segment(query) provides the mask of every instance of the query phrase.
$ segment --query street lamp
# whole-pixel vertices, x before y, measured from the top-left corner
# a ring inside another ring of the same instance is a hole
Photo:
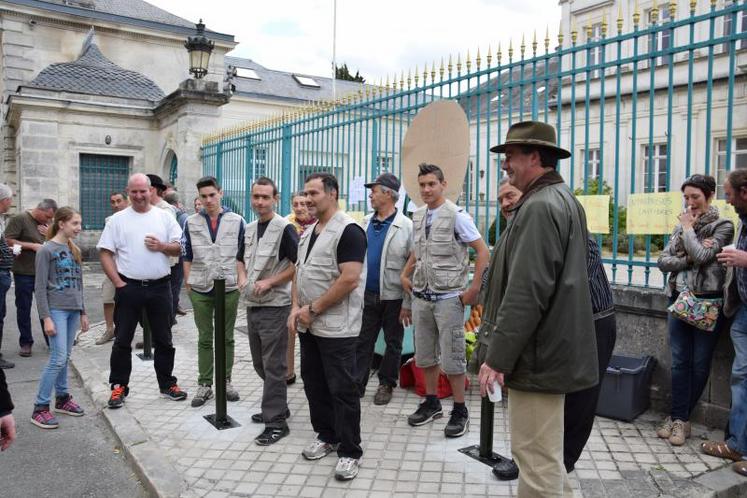
[[[189,72],[193,74],[196,79],[200,79],[207,75],[208,71],[208,65],[211,53],[214,47],[214,42],[206,37],[204,33],[205,26],[200,18],[199,22],[196,26],[196,36],[189,36],[185,43],[185,47],[189,53],[190,61],[190,67]]]

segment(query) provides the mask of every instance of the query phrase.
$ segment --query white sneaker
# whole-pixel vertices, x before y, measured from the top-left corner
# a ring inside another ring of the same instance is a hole
[[[335,469],[335,477],[337,480],[344,481],[353,479],[357,476],[359,469],[359,461],[360,460],[348,457],[340,457]]]
[[[230,380],[228,380],[226,384],[226,400],[232,402],[239,401],[240,397],[239,393],[238,392],[232,385]]]
[[[324,457],[330,453],[336,450],[338,445],[333,445],[322,441],[318,439],[316,439],[306,447],[302,452],[303,457],[309,460],[316,460],[320,459]]]

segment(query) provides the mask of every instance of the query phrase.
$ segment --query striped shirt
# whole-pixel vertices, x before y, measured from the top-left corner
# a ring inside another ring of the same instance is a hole
[[[602,261],[599,247],[595,239],[590,235],[587,240],[587,247],[588,251],[587,258],[587,270],[592,307],[592,311],[594,315],[612,310],[614,306],[612,293]]]

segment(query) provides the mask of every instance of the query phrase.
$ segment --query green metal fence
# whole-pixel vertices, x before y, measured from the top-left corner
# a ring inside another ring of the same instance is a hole
[[[87,230],[100,230],[104,228],[106,217],[112,214],[109,201],[111,193],[124,191],[130,174],[130,157],[124,156],[85,154],[80,154],[80,188],[81,212],[83,223],[83,228]]]
[[[546,35],[543,52],[535,34],[530,41],[482,55],[449,58],[396,76],[379,85],[363,85],[358,92],[332,102],[322,101],[289,110],[281,116],[221,131],[203,140],[203,173],[215,175],[222,183],[229,206],[251,219],[248,193],[253,180],[262,174],[277,180],[281,194],[280,212],[289,212],[291,193],[302,186],[304,176],[316,171],[334,172],[341,184],[340,196],[348,210],[366,211],[366,202],[360,192],[360,178],[370,179],[385,171],[401,175],[401,144],[407,127],[419,109],[437,99],[455,99],[462,105],[470,121],[472,150],[460,202],[471,214],[487,238],[492,239],[501,227],[497,197],[500,158],[488,152],[490,146],[502,141],[511,123],[529,119],[546,121],[558,128],[560,144],[574,155],[559,166],[569,185],[580,193],[611,193],[610,234],[598,236],[613,281],[630,285],[663,286],[662,274],[655,268],[656,255],[667,235],[632,236],[625,233],[625,206],[629,193],[676,191],[686,176],[696,172],[713,173],[722,184],[725,173],[735,167],[747,167],[747,98],[744,79],[747,68],[747,5],[744,0],[717,6],[715,0],[704,6],[690,1],[690,12],[678,17],[675,2],[640,13],[637,8],[627,21],[618,13],[613,34],[606,20],[558,36],[554,49]]]

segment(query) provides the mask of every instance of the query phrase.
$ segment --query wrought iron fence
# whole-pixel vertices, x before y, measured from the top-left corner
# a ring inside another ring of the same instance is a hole
[[[304,177],[319,170],[334,173],[341,182],[340,197],[349,211],[366,211],[366,200],[359,183],[386,171],[401,175],[401,144],[407,127],[419,109],[437,99],[455,99],[463,106],[471,125],[471,154],[460,202],[490,241],[500,234],[501,222],[497,200],[498,181],[501,175],[499,159],[488,147],[502,141],[511,123],[528,119],[547,121],[558,129],[560,145],[572,151],[571,159],[561,162],[560,171],[578,194],[610,193],[610,233],[598,236],[612,281],[629,285],[662,286],[663,276],[656,268],[655,256],[667,238],[666,234],[634,235],[626,234],[626,204],[631,193],[678,191],[680,183],[694,171],[714,175],[721,184],[726,172],[735,167],[747,167],[747,5],[744,0],[718,7],[716,0],[702,6],[691,0],[689,14],[677,18],[677,1],[640,13],[638,6],[627,21],[619,11],[612,35],[607,20],[559,35],[553,50],[549,36],[544,37],[544,53],[540,53],[536,33],[529,44],[523,39],[516,50],[511,42],[505,54],[500,46],[474,58],[458,56],[395,76],[378,85],[362,85],[358,92],[332,101],[313,102],[266,120],[223,130],[203,139],[203,172],[217,176],[223,186],[229,206],[250,219],[249,192],[253,180],[262,174],[277,180],[281,194],[280,212],[289,212],[291,193],[302,186]]]

